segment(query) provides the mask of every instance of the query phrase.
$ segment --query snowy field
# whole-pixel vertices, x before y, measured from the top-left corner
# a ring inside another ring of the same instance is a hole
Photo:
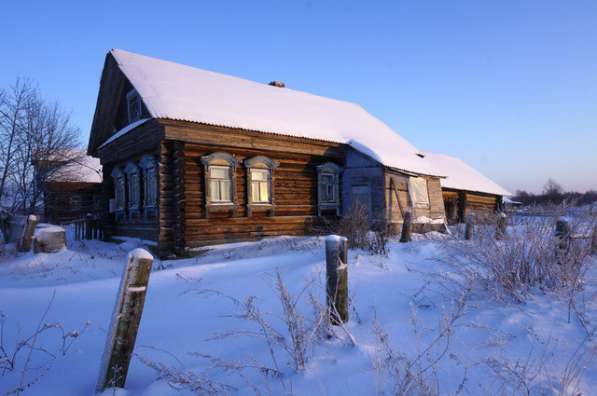
[[[328,328],[321,323],[321,308],[325,301],[325,265],[323,239],[315,237],[299,238],[280,237],[259,242],[220,246],[197,258],[154,262],[147,299],[125,390],[108,391],[104,394],[133,395],[242,394],[279,395],[464,394],[592,395],[597,387],[597,343],[593,334],[597,320],[596,260],[593,256],[575,309],[583,311],[583,322],[570,308],[570,301],[564,292],[530,289],[524,303],[496,296],[487,285],[470,283],[459,271],[450,246],[463,246],[467,243],[433,234],[404,245],[391,240],[389,256],[378,256],[359,250],[349,251],[350,322],[343,328]],[[17,254],[9,244],[0,258],[0,310],[2,315],[0,390],[4,393],[24,385],[24,395],[90,395],[94,392],[107,331],[127,252],[143,244],[131,239],[121,245],[96,241],[70,242],[68,249],[55,254]],[[295,345],[291,340],[280,296],[280,288],[288,291],[294,304]],[[30,339],[44,323],[53,326]]]

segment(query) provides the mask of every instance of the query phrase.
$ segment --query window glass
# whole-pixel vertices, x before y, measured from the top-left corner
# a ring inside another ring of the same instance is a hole
[[[224,166],[210,166],[209,168],[210,182],[210,202],[231,202],[231,187],[232,187],[230,175],[230,167]]]
[[[320,184],[321,198],[322,202],[335,202],[335,181],[334,175],[330,174],[321,174],[320,177]]]
[[[261,169],[252,169],[251,172],[251,198],[252,202],[259,203],[270,203],[270,189],[269,174],[269,170]]]
[[[223,166],[212,166],[209,168],[210,172],[210,177],[213,178],[224,179],[228,179],[229,177],[229,167]]]
[[[133,90],[127,94],[127,103],[128,111],[129,123],[135,122],[141,118],[141,100],[137,92]]]

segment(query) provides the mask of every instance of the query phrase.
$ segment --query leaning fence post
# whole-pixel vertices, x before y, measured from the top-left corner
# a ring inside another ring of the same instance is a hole
[[[465,239],[468,240],[472,240],[474,231],[474,224],[472,216],[468,216],[466,219],[465,228]]]
[[[122,277],[113,313],[100,369],[100,373],[96,389],[97,393],[101,393],[107,388],[114,387],[123,388],[125,383],[128,370],[140,322],[153,260],[153,256],[145,250],[137,248],[128,254],[128,262]]]
[[[558,250],[566,250],[569,248],[571,239],[571,229],[570,224],[568,219],[562,217],[557,220],[555,228],[555,234],[557,242],[556,242]]]
[[[27,218],[20,237],[17,244],[17,250],[21,252],[27,252],[31,250],[33,237],[34,233],[38,220],[35,215],[29,215]]]
[[[405,212],[403,218],[403,224],[401,234],[400,242],[410,242],[412,238],[411,236],[412,232],[412,216],[411,212]]]
[[[506,235],[507,225],[507,215],[503,212],[499,212],[501,213],[498,213],[495,238],[498,240],[500,240],[504,239]]]
[[[326,253],[326,276],[327,280],[326,297],[329,316],[332,324],[337,325],[348,321],[348,275],[347,238],[335,235],[329,235],[326,239],[325,243]]]

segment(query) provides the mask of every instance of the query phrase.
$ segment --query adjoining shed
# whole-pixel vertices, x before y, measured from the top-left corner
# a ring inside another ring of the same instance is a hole
[[[99,159],[87,155],[81,150],[69,150],[64,153],[55,153],[49,158],[37,158],[34,162],[36,178],[43,193],[43,214],[45,221],[57,224],[63,223],[82,218],[87,214],[95,212],[98,208],[102,179],[102,170]]]
[[[442,192],[446,216],[448,223],[452,224],[465,221],[467,215],[472,215],[481,220],[485,217],[492,215],[501,208],[503,197],[512,195],[511,193],[458,158],[442,154],[426,153],[426,157],[447,176],[441,179]]]
[[[440,182],[443,173],[415,147],[382,122],[358,105],[289,89],[282,83],[271,84],[249,81],[120,50],[112,50],[106,56],[87,153],[99,157],[103,166],[104,181],[102,185],[104,223],[112,234],[141,237],[156,242],[161,255],[184,252],[198,246],[278,235],[301,235],[307,233],[324,218],[335,218],[348,214],[354,201],[363,202],[372,219],[386,218],[395,229],[400,226],[404,211],[414,211],[418,223],[442,225],[445,221]]]

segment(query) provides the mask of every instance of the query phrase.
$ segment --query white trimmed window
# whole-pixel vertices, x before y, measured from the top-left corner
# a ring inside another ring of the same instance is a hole
[[[334,210],[338,216],[340,213],[340,178],[342,170],[338,165],[330,162],[317,166],[317,181],[318,215],[320,216],[324,210]]]
[[[129,91],[127,95],[127,104],[128,120],[130,124],[141,119],[142,109],[141,103],[141,99],[136,90],[132,89],[134,90]]]
[[[270,191],[271,187],[270,178],[270,171],[267,169],[251,169],[250,172],[251,200],[252,203],[270,204],[271,200],[271,195]]]
[[[227,153],[220,152],[216,152],[201,158],[205,171],[205,202],[207,210],[205,215],[209,215],[209,207],[215,210],[220,207],[234,208],[236,198],[235,173],[237,161],[233,156]]]
[[[232,187],[231,166],[214,165],[209,167],[209,201],[212,203],[232,203]]]
[[[409,191],[410,197],[414,207],[424,208],[428,208],[430,204],[427,185],[427,180],[422,177],[409,177]]]
[[[247,170],[247,184],[248,190],[247,195],[248,197],[247,202],[249,205],[253,204],[260,205],[273,205],[274,201],[273,188],[273,173],[278,164],[270,158],[263,156],[256,156],[244,161],[244,164]]]

